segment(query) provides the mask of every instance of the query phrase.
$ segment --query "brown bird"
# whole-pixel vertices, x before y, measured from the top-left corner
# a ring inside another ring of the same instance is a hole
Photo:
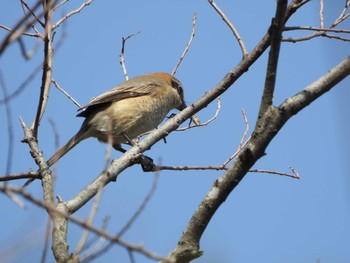
[[[77,133],[46,162],[50,167],[81,141],[90,137],[94,137],[103,142],[107,143],[111,137],[113,148],[120,151],[125,152],[120,144],[132,144],[132,141],[144,133],[156,128],[164,119],[171,109],[176,109],[181,110],[185,108],[183,87],[179,80],[167,73],[153,73],[136,77],[122,83],[100,95],[92,99],[77,116],[80,117],[85,117],[85,120]]]

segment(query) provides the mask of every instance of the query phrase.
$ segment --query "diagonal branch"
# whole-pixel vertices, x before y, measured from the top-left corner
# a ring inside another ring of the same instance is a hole
[[[340,63],[316,81],[294,96],[289,98],[280,105],[279,108],[282,111],[287,115],[290,116],[297,114],[297,113],[319,97],[330,90],[333,87],[345,78],[350,75],[350,55]]]

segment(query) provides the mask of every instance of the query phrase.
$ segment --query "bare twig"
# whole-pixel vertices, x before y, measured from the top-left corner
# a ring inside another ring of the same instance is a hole
[[[22,31],[21,35],[32,37],[36,37],[37,38],[41,36],[35,33],[23,32]],[[6,26],[0,24],[0,28],[5,29],[5,30],[10,32],[14,32],[14,30]],[[6,43],[9,44],[11,43]],[[20,37],[19,35],[18,37]]]
[[[58,90],[59,90],[70,100],[77,106],[78,106],[79,109],[81,109],[84,107],[82,106],[67,92],[56,82],[58,81],[56,81],[52,78],[51,80],[52,82]]]
[[[245,130],[241,138],[238,148],[238,150],[242,149],[243,147],[246,136],[249,130],[249,123],[245,112],[243,108],[242,111],[242,115],[244,119],[246,126]],[[249,140],[248,138],[247,142]]]
[[[192,23],[192,29],[190,38],[178,62],[174,68],[171,74],[174,75],[175,75],[177,70],[185,56],[186,55],[193,40],[195,35],[196,20],[197,18],[196,13],[194,13]]]
[[[58,27],[65,21],[70,17],[74,15],[79,13],[81,11],[86,7],[90,5],[93,1],[94,0],[89,0],[85,2],[80,6],[80,7],[72,11],[67,14],[62,18],[54,24],[52,26],[52,30],[56,29]]]
[[[126,37],[122,37],[122,45],[120,55],[119,54],[120,60],[120,64],[122,68],[125,79],[126,80],[128,80],[129,79],[125,64],[125,49],[126,41],[131,38],[141,33],[139,30],[138,32],[137,32]]]
[[[25,90],[25,89],[40,71],[42,67],[42,64],[39,64],[32,72],[22,83],[12,94],[10,94],[6,97],[0,100],[0,105],[5,103],[8,101],[13,99],[19,95],[20,95],[21,92]]]
[[[68,2],[70,0],[63,0],[62,2],[53,7],[53,11],[57,10],[59,8]]]
[[[7,98],[8,98],[8,93],[6,85],[2,71],[0,69],[0,84],[4,99],[5,103],[6,117],[7,121],[5,122],[7,123],[8,141],[7,158],[5,174],[10,174],[11,172],[13,157],[14,137],[14,133],[12,119],[12,110],[10,102]],[[2,124],[5,125],[5,123]]]
[[[148,193],[145,197],[143,201],[139,207],[135,212],[133,215],[124,226],[117,234],[118,237],[120,237],[124,235],[124,234],[131,226],[139,216],[142,213],[149,202],[151,198],[155,192],[158,183],[159,175],[159,171],[156,171],[154,174],[154,178],[152,184],[152,185]],[[159,163],[162,161],[158,161]]]
[[[232,22],[230,21],[224,13],[213,0],[208,0],[209,3],[220,16],[230,29],[234,35],[242,51],[242,56],[243,58],[247,56],[248,52],[248,51],[238,31],[234,26]]]
[[[285,27],[284,30],[285,31],[302,30],[308,30],[313,31],[326,32],[341,33],[345,33],[350,34],[350,30],[344,29],[326,28],[320,28],[308,26],[293,26],[289,27]]]
[[[97,212],[97,210],[99,206],[103,191],[103,187],[101,185],[100,189],[96,195],[94,202],[93,202],[91,210],[89,215],[86,221],[86,224],[92,225],[94,218]],[[74,253],[74,254],[79,255],[86,243],[88,235],[89,235],[90,229],[85,228],[82,235],[80,240]]]
[[[340,41],[350,42],[350,38],[347,38],[336,35],[326,34],[326,38],[327,37],[331,39],[342,40]]]
[[[21,36],[19,39],[18,37],[18,41],[22,55],[26,60],[28,60],[32,58],[36,53],[42,42],[41,39],[38,39],[36,42],[36,43],[30,51],[27,51],[25,47],[24,41],[23,40]]]
[[[134,255],[132,250],[128,249],[127,250],[129,256],[130,262],[131,263],[135,263],[136,262],[135,259]]]
[[[197,127],[206,126],[208,125],[215,120],[218,116],[220,112],[221,108],[221,103],[220,96],[218,96],[217,99],[217,106],[216,110],[214,114],[210,119],[203,123],[201,123],[197,121],[195,124],[196,125],[191,125],[191,123],[190,122],[188,126],[181,128],[179,128],[175,131],[184,131],[193,128]],[[191,118],[198,117],[195,115],[193,115]]]
[[[290,166],[291,169],[293,174],[281,172],[271,170],[257,169],[249,170],[250,173],[264,173],[276,175],[285,176],[295,179],[300,179],[300,177],[296,170]]]
[[[350,5],[350,1],[348,0],[347,0],[343,9],[339,16],[330,27],[334,27],[338,25],[338,24],[342,22],[350,16],[350,13],[345,14],[347,13],[345,12],[347,12]]]
[[[93,248],[85,254],[80,256],[80,261],[81,263],[90,261],[91,260],[95,258],[95,257],[101,249],[102,245],[105,243],[106,239],[102,236],[101,235],[98,239],[98,240]],[[107,217],[103,220],[102,229],[104,231],[106,231],[107,225],[108,225],[109,217]],[[91,242],[93,242],[92,240]]]
[[[51,236],[50,234],[52,226],[52,222],[49,216],[48,215],[47,224],[46,222],[45,238],[44,245],[41,258],[41,263],[45,263],[46,262],[46,258],[49,246],[50,236]]]
[[[26,16],[27,21],[35,32],[39,35],[40,35],[40,33],[36,28],[33,23],[31,23],[30,19],[29,21],[29,17],[25,9],[27,9],[30,13],[43,28],[45,27],[43,21],[42,23],[38,17],[37,17],[35,13],[27,4],[24,0],[21,0],[22,9],[24,13],[25,18]]]
[[[35,171],[30,170],[29,172],[16,174],[9,174],[4,176],[0,176],[0,181],[9,181],[13,180],[28,179],[41,179],[41,174]]]
[[[320,19],[320,28],[324,28],[324,5],[323,0],[320,0],[320,9],[319,13]]]
[[[55,121],[51,118],[49,116],[48,122],[49,120],[49,124],[50,124],[53,131],[54,136],[54,140],[55,152],[59,149],[60,142],[59,141],[59,134]],[[54,181],[56,179],[57,169],[57,163],[55,163],[51,168]]]
[[[248,139],[242,144],[240,143],[238,147],[238,148],[235,153],[230,156],[221,166],[226,169],[227,168],[227,164],[236,157],[238,156],[238,155],[244,148],[248,143],[250,139],[250,137],[248,137]],[[242,139],[245,135],[243,133]]]
[[[52,39],[52,25],[51,27],[52,11],[51,6],[53,3],[49,0],[44,6],[45,29],[44,46],[44,58],[42,78],[41,89],[39,101],[36,116],[31,126],[33,133],[33,135],[36,139],[38,135],[38,130],[39,124],[43,115],[45,111],[48,100],[49,93],[52,76],[53,56]]]

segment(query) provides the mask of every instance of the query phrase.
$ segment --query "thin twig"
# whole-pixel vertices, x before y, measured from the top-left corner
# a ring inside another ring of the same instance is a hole
[[[98,239],[98,240],[93,248],[85,254],[80,256],[80,261],[81,263],[86,262],[95,258],[96,253],[100,250],[102,245],[105,243],[106,239],[102,236],[101,235]],[[109,221],[109,217],[106,217],[103,221],[102,227],[101,229],[105,232]],[[92,242],[94,242],[93,240]]]
[[[25,7],[30,13],[43,28],[45,27],[44,23],[37,17],[35,13],[27,4],[24,0],[21,0],[22,9],[24,13],[25,18],[26,16],[27,21],[31,26],[34,31],[39,35],[40,35],[40,33],[36,28],[33,23],[29,20],[29,17],[25,10]]]
[[[45,234],[45,238],[43,250],[41,258],[41,263],[45,263],[46,262],[46,258],[49,246],[50,236],[51,236],[50,234],[52,226],[52,222],[49,216],[48,215],[46,226]]]
[[[350,40],[350,38],[341,37],[336,35],[331,35],[324,32],[317,32],[303,37],[291,38],[292,37],[282,39],[283,42],[290,42],[294,43],[298,42],[307,41],[314,38],[319,37],[324,37],[332,39],[343,40],[341,41],[349,42]]]
[[[197,18],[196,13],[194,13],[192,23],[192,29],[190,38],[178,62],[174,68],[171,74],[174,75],[175,75],[177,70],[181,63],[188,51],[194,38],[195,34],[196,20]]]
[[[189,125],[185,127],[176,129],[176,131],[184,131],[193,128],[195,128],[209,125],[212,122],[217,118],[220,112],[221,108],[221,100],[219,95],[217,98],[217,106],[216,110],[214,114],[210,119],[205,122],[202,123],[198,122],[194,124],[196,125],[191,125],[191,123],[189,123]],[[193,117],[193,116],[198,117],[196,115],[191,116]]]
[[[9,174],[11,173],[13,157],[14,143],[14,134],[12,118],[12,110],[10,102],[10,100],[6,99],[5,100],[5,104],[6,116],[7,122],[6,120],[7,125],[8,139],[7,158],[5,174]],[[2,71],[0,69],[0,84],[3,95],[4,98],[8,98],[8,92],[4,78]],[[2,123],[3,126],[6,123]]]
[[[132,34],[126,37],[122,37],[122,45],[120,55],[119,54],[120,60],[120,64],[122,68],[125,79],[126,80],[128,80],[129,79],[125,64],[125,49],[126,41],[131,38],[141,33],[140,31],[137,32]]]
[[[8,174],[4,176],[0,176],[0,181],[8,181],[24,179],[41,179],[41,176],[39,172],[34,171],[30,170],[29,172],[16,174]]]
[[[156,171],[154,174],[152,185],[148,193],[143,200],[143,201],[139,207],[128,221],[117,234],[116,236],[118,237],[122,237],[128,229],[130,229],[131,226],[144,210],[149,202],[151,198],[155,192],[158,183],[159,175],[160,171]],[[162,161],[158,161],[159,163]]]
[[[56,123],[55,122],[50,116],[48,120],[48,121],[51,126],[54,136],[54,142],[55,152],[59,149],[60,141],[59,143],[59,138],[60,138]],[[52,172],[53,180],[57,179],[56,178],[57,172],[57,163],[55,163],[51,168]]]
[[[95,199],[92,205],[92,207],[89,215],[86,221],[87,224],[92,225],[94,219],[97,212],[97,210],[99,206],[103,191],[103,186],[101,185],[99,190],[95,197]],[[82,235],[80,240],[74,253],[74,254],[79,255],[86,243],[90,230],[86,228],[85,228]]]
[[[70,0],[63,0],[62,2],[53,7],[53,11],[54,11],[68,2]]]
[[[242,113],[246,126],[245,130],[241,138],[238,149],[239,149],[239,150],[243,148],[243,145],[247,134],[249,130],[249,123],[245,112],[243,108],[242,111],[241,109]]]
[[[336,26],[337,25],[342,22],[349,17],[350,13],[346,13],[350,5],[350,1],[348,0],[347,0],[343,9],[339,16],[331,26],[332,27]]]
[[[227,17],[224,13],[213,0],[208,0],[209,3],[220,16],[230,29],[234,35],[241,49],[242,53],[242,59],[246,57],[248,55],[248,51],[238,31],[233,24]]]
[[[22,32],[21,35],[32,37],[38,38],[41,37],[41,36],[35,33],[26,32]],[[10,32],[14,32],[14,30],[4,25],[1,25],[0,23],[0,28],[4,29],[5,30]]]
[[[236,157],[237,157],[239,153],[243,150],[248,143],[251,137],[247,137],[249,138],[241,145],[239,145],[239,146],[235,153],[230,156],[221,166],[222,167],[226,169],[227,169],[227,167],[228,163]],[[244,134],[242,137],[243,138]]]
[[[44,59],[42,77],[42,81],[40,90],[40,94],[39,101],[35,118],[31,126],[33,133],[34,138],[38,138],[38,130],[39,124],[45,111],[48,100],[50,90],[52,74],[53,59],[52,36],[52,29],[51,20],[52,18],[51,1],[48,1],[44,6],[45,29],[44,46]]]
[[[67,14],[62,18],[54,24],[52,26],[52,30],[56,29],[58,27],[65,21],[70,17],[74,15],[79,13],[81,11],[86,7],[90,5],[93,1],[94,0],[89,0],[85,2],[80,6],[80,7],[74,10]]]
[[[298,173],[295,169],[290,166],[289,167],[292,171],[293,174],[281,172],[275,171],[270,170],[258,169],[249,170],[250,173],[264,173],[278,175],[290,177],[296,179],[300,179],[300,177]]]
[[[78,106],[79,109],[81,109],[84,107],[82,106],[67,92],[56,82],[58,81],[56,81],[52,78],[51,80],[52,82],[59,91],[60,91],[70,100],[77,106]]]
[[[292,26],[290,27],[286,27],[285,26],[284,31],[303,30],[307,30],[314,31],[325,32],[342,33],[350,33],[350,30],[344,29],[326,28],[320,28],[308,26]]]
[[[42,43],[41,39],[38,39],[32,49],[29,51],[26,50],[24,42],[21,36],[19,39],[18,37],[18,41],[22,55],[26,60],[28,60],[32,58],[36,53]]]

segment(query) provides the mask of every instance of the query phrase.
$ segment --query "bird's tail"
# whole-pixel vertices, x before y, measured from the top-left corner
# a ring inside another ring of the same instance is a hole
[[[63,146],[47,161],[47,163],[49,167],[51,166],[55,163],[63,156],[74,147],[81,141],[85,138],[81,132],[79,132],[75,135]]]

